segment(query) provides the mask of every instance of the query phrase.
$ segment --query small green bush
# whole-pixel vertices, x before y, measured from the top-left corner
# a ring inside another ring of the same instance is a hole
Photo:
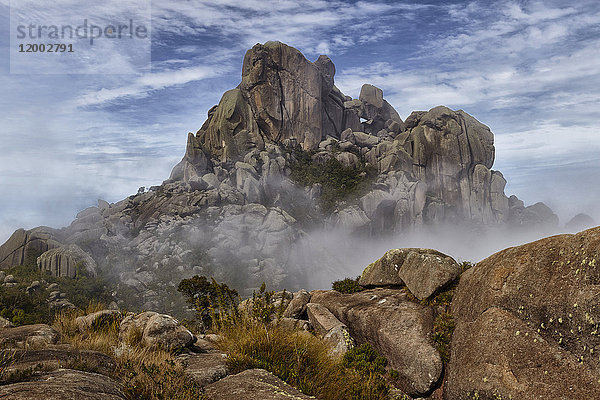
[[[360,277],[359,275],[356,279],[349,278],[345,278],[345,279],[332,282],[332,288],[337,291],[341,293],[348,294],[359,292],[366,289],[359,284]]]
[[[219,284],[212,277],[210,281],[204,276],[195,275],[194,277],[182,280],[179,284],[177,290],[183,294],[187,303],[193,305],[196,310],[196,317],[199,321],[204,332],[209,329],[215,324],[222,324],[239,317],[238,312],[239,296],[236,290],[231,289],[225,284]]]
[[[450,344],[455,325],[454,320],[452,315],[448,313],[444,313],[439,315],[438,315],[434,322],[433,333],[433,339],[444,364],[448,363],[450,356]]]
[[[343,357],[343,365],[349,368],[353,368],[359,372],[366,375],[373,374],[386,374],[385,368],[387,365],[387,359],[383,357],[368,343],[365,343],[346,352]]]
[[[464,261],[459,264],[461,268],[461,273],[462,273],[475,266],[475,263],[468,261]]]

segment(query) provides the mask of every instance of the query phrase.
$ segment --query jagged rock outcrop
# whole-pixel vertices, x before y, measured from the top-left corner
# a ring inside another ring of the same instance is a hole
[[[456,321],[456,328],[452,337],[451,356],[445,388],[447,399],[464,399],[476,392],[481,399],[504,398],[552,399],[575,398],[598,398],[600,394],[600,362],[597,353],[600,348],[598,330],[600,326],[600,228],[594,228],[575,235],[559,235],[502,251],[491,256],[463,274],[452,303],[452,312]]]

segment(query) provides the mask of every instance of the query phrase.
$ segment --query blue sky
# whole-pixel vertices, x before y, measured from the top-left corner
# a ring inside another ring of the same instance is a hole
[[[600,221],[600,212],[596,206],[600,191],[600,5],[599,1],[434,1],[430,2],[286,0],[280,1],[199,1],[165,0],[152,2],[152,69],[138,69],[128,74],[10,74],[10,8],[7,0],[0,2],[0,82],[0,241],[4,241],[15,228],[42,225],[58,227],[70,223],[76,213],[101,198],[113,202],[136,192],[138,187],[159,184],[183,155],[187,132],[199,129],[209,108],[218,102],[223,92],[239,84],[242,56],[253,44],[277,39],[301,50],[310,60],[327,53],[337,66],[336,83],[345,94],[357,97],[363,82],[378,85],[404,119],[414,110],[426,110],[441,104],[466,111],[490,127],[496,136],[496,168],[508,179],[507,194],[516,194],[528,204],[543,200],[557,211],[563,223],[578,212],[586,212]],[[59,18],[63,10],[83,3],[73,0],[58,0],[35,6],[48,18]],[[114,59],[108,62],[126,66],[126,61]]]

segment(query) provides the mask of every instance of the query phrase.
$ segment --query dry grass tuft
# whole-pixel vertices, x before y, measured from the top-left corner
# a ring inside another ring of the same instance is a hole
[[[172,354],[165,351],[144,347],[141,341],[141,331],[132,329],[126,343],[119,342],[119,320],[109,321],[101,327],[95,327],[88,332],[83,333],[79,331],[75,322],[75,318],[88,313],[81,311],[72,311],[59,314],[52,325],[61,333],[62,341],[71,345],[74,349],[99,351],[114,357],[117,366],[112,377],[122,382],[124,392],[128,399],[145,400],[162,400],[171,399],[175,400],[202,399],[202,391],[200,387],[185,377],[183,373],[183,366]],[[98,311],[99,305],[88,308],[89,313]]]
[[[221,349],[229,354],[228,363],[235,373],[246,369],[259,368],[267,370],[306,394],[315,396],[319,399],[328,400],[374,400],[387,398],[388,388],[377,379],[359,374],[356,370],[344,367],[338,359],[333,358],[330,354],[328,345],[320,339],[305,331],[291,331],[276,325],[266,325],[247,317],[243,317],[236,324],[225,327],[217,332],[222,338],[218,344]]]

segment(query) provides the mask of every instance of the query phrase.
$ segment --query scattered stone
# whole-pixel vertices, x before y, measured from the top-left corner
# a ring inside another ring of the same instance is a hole
[[[9,328],[11,328],[15,326],[8,320],[4,318],[0,317],[0,329]]]
[[[219,352],[211,352],[205,353],[179,356],[178,359],[182,361],[184,365],[184,375],[203,387],[219,380],[227,376],[230,371],[226,364],[227,355]]]

